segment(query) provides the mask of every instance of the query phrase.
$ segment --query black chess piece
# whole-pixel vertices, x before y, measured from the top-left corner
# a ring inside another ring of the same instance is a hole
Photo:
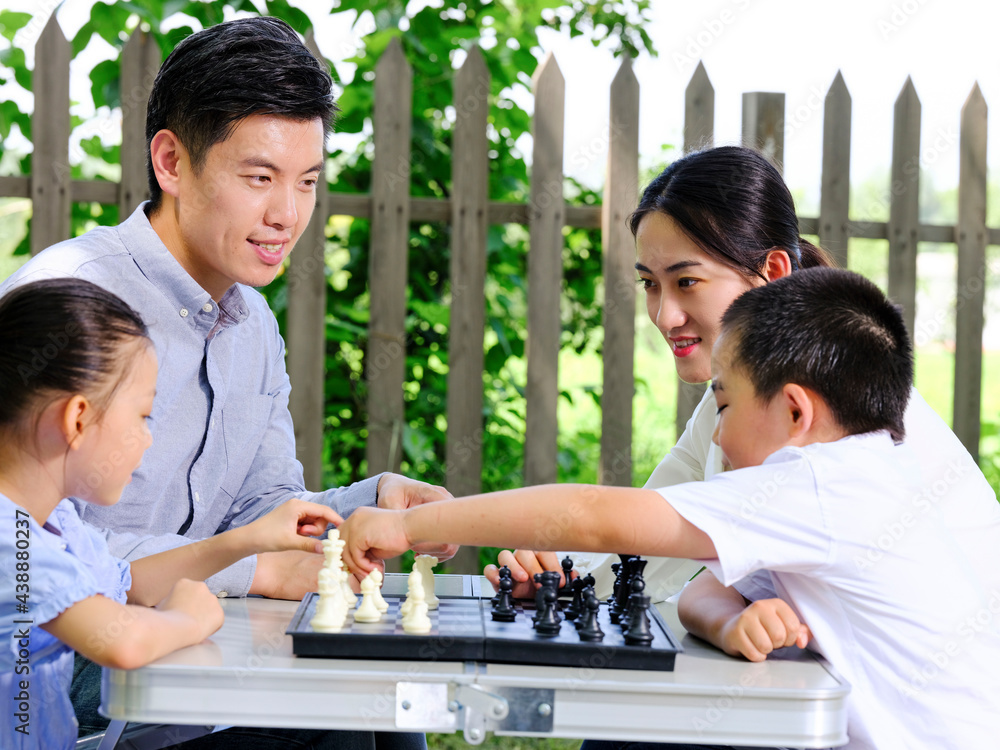
[[[533,579],[537,586],[535,594],[535,608],[536,612],[532,619],[536,624],[544,607],[544,600],[543,602],[545,588],[543,578],[543,573],[537,573],[533,575]]]
[[[579,616],[583,614],[584,608],[583,591],[586,585],[583,579],[577,577],[572,583],[573,598],[571,602],[564,610],[564,615],[567,620],[574,620]]]
[[[581,616],[578,629],[580,640],[587,642],[598,642],[604,639],[604,633],[600,626],[598,619],[598,615],[600,607],[600,602],[591,588],[590,592],[585,601],[585,614]]]
[[[512,580],[512,575],[508,566],[504,565],[498,571],[499,580],[501,581],[505,578]],[[496,606],[499,600],[499,582],[498,585],[498,593],[491,600],[491,605]],[[513,588],[513,583],[511,589]]]
[[[512,601],[513,580],[510,575],[499,579],[499,588],[495,603],[491,612],[493,621],[512,622],[516,620],[516,611]]]
[[[626,645],[636,645],[649,646],[654,639],[647,613],[650,605],[650,596],[643,594],[645,586],[643,578],[639,575],[634,580],[630,600],[629,619],[627,623],[627,628],[623,628]]]
[[[574,561],[567,555],[562,559],[561,564],[564,584],[559,590],[559,594],[562,596],[568,596],[572,594],[571,577],[574,565]]]
[[[581,593],[581,603],[579,609],[579,613],[575,625],[578,630],[583,626],[585,617],[587,610],[587,599],[591,597],[597,598],[594,590],[595,578],[589,574],[583,578],[583,587]]]
[[[543,591],[542,602],[543,600],[543,611],[536,616],[535,629],[538,634],[546,636],[553,636],[558,634],[561,628],[561,621],[556,604],[558,596],[556,590],[550,587],[546,587]]]
[[[621,560],[618,577],[612,599],[609,603],[609,613],[612,623],[619,624],[623,615],[631,589],[632,568],[634,556],[619,554]]]

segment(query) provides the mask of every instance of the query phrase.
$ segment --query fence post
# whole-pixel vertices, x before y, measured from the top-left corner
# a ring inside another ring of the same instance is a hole
[[[366,446],[369,476],[384,471],[398,472],[401,464],[404,421],[403,383],[405,376],[405,325],[409,235],[410,150],[412,113],[412,69],[405,57],[399,39],[393,39],[376,65],[374,116],[375,151],[372,172],[372,206],[369,281],[371,312],[365,368],[368,391],[368,437]]]
[[[32,214],[30,247],[33,255],[56,243],[69,238],[71,211],[69,148],[70,128],[69,99],[70,47],[53,12],[43,31],[35,48],[35,69],[33,74],[34,112],[31,119],[33,148],[31,183]]]
[[[913,337],[915,316],[917,255],[919,231],[919,184],[921,105],[912,81],[908,77],[895,103],[894,110],[893,145],[890,191],[888,278],[888,296],[902,307],[907,330]]]
[[[714,140],[714,90],[703,64],[700,60],[685,92],[684,152],[687,153],[704,148],[712,148]],[[705,385],[685,383],[678,378],[677,385],[677,393],[675,427],[676,438],[680,437],[699,402],[705,395]]]
[[[638,144],[639,86],[629,58],[625,56],[611,85],[610,96],[610,129],[608,171],[602,208],[603,269],[605,285],[603,364],[601,454],[598,478],[602,485],[632,486],[632,408],[635,385],[634,377],[635,299],[635,253],[633,239],[625,221],[635,207],[638,194]]]
[[[302,464],[306,487],[317,491],[323,489],[322,466],[324,413],[325,409],[325,331],[326,295],[325,250],[329,200],[325,171],[317,176],[316,201],[312,217],[290,257],[287,273],[287,289],[288,303],[286,323],[287,367],[292,387],[289,398],[289,409],[293,422],[297,458]],[[326,64],[311,31],[306,35],[306,43],[317,59]]]
[[[121,174],[119,189],[119,220],[124,221],[141,202],[149,197],[146,158],[145,122],[149,95],[161,62],[161,50],[152,35],[137,28],[130,36],[122,52],[120,78],[120,96],[122,117]]]
[[[979,457],[982,361],[983,314],[986,280],[986,224],[987,128],[987,106],[977,82],[962,108],[960,132],[960,160],[957,237],[958,252],[957,273],[955,375],[954,386],[954,431],[976,461]]]
[[[451,305],[447,389],[446,486],[456,496],[478,493],[481,489],[483,430],[483,393],[486,251],[488,219],[488,155],[487,122],[490,88],[490,76],[479,48],[474,45],[454,80],[454,97],[456,116],[452,156]],[[456,573],[478,573],[478,548],[461,548],[450,566]]]
[[[825,99],[819,231],[821,245],[829,252],[840,267],[846,268],[848,263],[848,225],[850,182],[850,147],[852,100],[839,69]]]
[[[760,152],[782,173],[783,167],[784,117],[785,93],[751,92],[743,94],[742,125],[743,141],[744,145]]]
[[[528,299],[526,410],[526,425],[524,455],[524,482],[526,486],[557,481],[557,433],[558,367],[561,327],[560,311],[564,212],[563,177],[565,81],[555,58],[550,52],[536,70],[533,79],[535,109],[532,121],[533,149],[529,210]]]

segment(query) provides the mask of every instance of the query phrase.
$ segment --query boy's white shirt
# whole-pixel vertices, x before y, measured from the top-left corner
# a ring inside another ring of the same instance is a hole
[[[1000,509],[995,500],[972,518],[949,519],[949,509],[962,510],[945,492],[935,504],[925,494],[925,458],[903,446],[894,446],[886,432],[777,451],[760,466],[722,474],[707,482],[658,490],[678,512],[713,538],[719,560],[703,561],[724,584],[731,585],[756,570],[769,570],[778,594],[792,605],[814,633],[812,643],[852,685],[848,726],[851,750],[898,750],[988,747],[995,743],[996,710],[1000,703],[1000,547],[971,532],[973,520],[985,522],[995,541],[1000,524]]]

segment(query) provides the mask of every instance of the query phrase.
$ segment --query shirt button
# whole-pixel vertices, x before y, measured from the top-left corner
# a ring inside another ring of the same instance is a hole
[[[224,591],[220,591],[217,595],[218,598],[224,598],[228,597],[228,592]]]
[[[188,316],[188,310],[185,308],[181,308],[179,312],[179,313],[182,318]]]
[[[200,502],[200,496],[198,492],[195,492],[194,495],[195,502],[198,503]]]
[[[207,313],[211,312],[213,309],[212,305],[210,303],[206,303],[203,307],[202,310]]]

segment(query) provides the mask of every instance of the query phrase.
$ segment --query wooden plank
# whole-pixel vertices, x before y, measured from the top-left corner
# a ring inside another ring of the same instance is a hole
[[[703,65],[700,61],[685,92],[684,152],[688,153],[703,148],[711,148],[714,142],[714,89]],[[687,383],[678,378],[676,399],[675,434],[677,438],[681,436],[697,405],[704,395],[704,385]]]
[[[743,93],[742,126],[743,145],[756,150],[763,155],[781,172],[783,168],[783,154],[785,93],[755,92]]]
[[[32,255],[70,236],[70,188],[69,139],[70,135],[69,90],[70,47],[53,12],[35,47],[35,67],[32,84],[35,99],[34,112],[31,119],[33,148],[31,184],[32,214],[30,247]]]
[[[848,264],[848,223],[850,183],[851,98],[839,69],[825,99],[819,233],[821,245],[829,252],[840,267],[846,268]]]
[[[118,201],[120,219],[124,220],[141,202],[149,197],[146,150],[145,124],[148,98],[162,61],[160,49],[153,36],[137,27],[129,38],[122,52],[120,79],[122,121],[121,176]]]
[[[483,430],[483,394],[486,252],[487,247],[488,163],[487,118],[489,106],[490,76],[479,48],[473,46],[454,80],[456,115],[452,155],[452,225],[450,274],[451,304],[447,406],[446,467],[446,487],[456,496],[478,493],[481,489]],[[477,547],[462,548],[449,567],[457,572],[468,573],[479,572]]]
[[[412,111],[412,69],[405,57],[399,39],[393,39],[376,66],[374,116],[375,153],[372,171],[372,210],[369,279],[371,313],[365,367],[368,390],[368,423],[367,456],[369,476],[384,471],[398,472],[401,464],[404,421],[403,383],[405,376],[405,326],[409,228],[410,151]]]
[[[605,289],[603,359],[601,455],[598,478],[601,484],[623,486],[632,485],[632,412],[634,389],[634,335],[636,279],[634,240],[626,222],[638,201],[638,151],[639,85],[627,56],[621,63],[610,89],[610,125],[608,171],[604,193],[602,239]]]
[[[310,221],[291,255],[287,272],[288,303],[286,333],[287,349],[287,367],[292,388],[289,399],[289,409],[293,422],[297,458],[302,463],[306,487],[315,490],[323,489],[322,457],[325,404],[325,342],[326,288],[325,257],[328,198],[327,182],[324,175],[317,183],[315,208]],[[306,36],[306,43],[318,60],[323,60],[311,32]]]
[[[563,177],[565,82],[554,55],[550,52],[536,70],[533,79],[535,109],[532,122],[533,146],[529,211],[528,302],[526,409],[526,425],[524,455],[524,483],[529,486],[557,481],[557,434],[558,364],[561,328],[560,307],[562,273]]]
[[[986,226],[987,130],[987,106],[977,82],[962,108],[960,132],[960,159],[957,238],[958,252],[957,275],[955,370],[954,391],[954,432],[977,461],[979,453],[982,377],[982,338],[983,334],[986,268]]]
[[[890,190],[890,216],[888,226],[889,251],[888,272],[888,296],[902,307],[907,328],[912,338],[915,318],[917,254],[919,235],[919,182],[921,105],[912,81],[908,76],[894,106],[893,149]]]

